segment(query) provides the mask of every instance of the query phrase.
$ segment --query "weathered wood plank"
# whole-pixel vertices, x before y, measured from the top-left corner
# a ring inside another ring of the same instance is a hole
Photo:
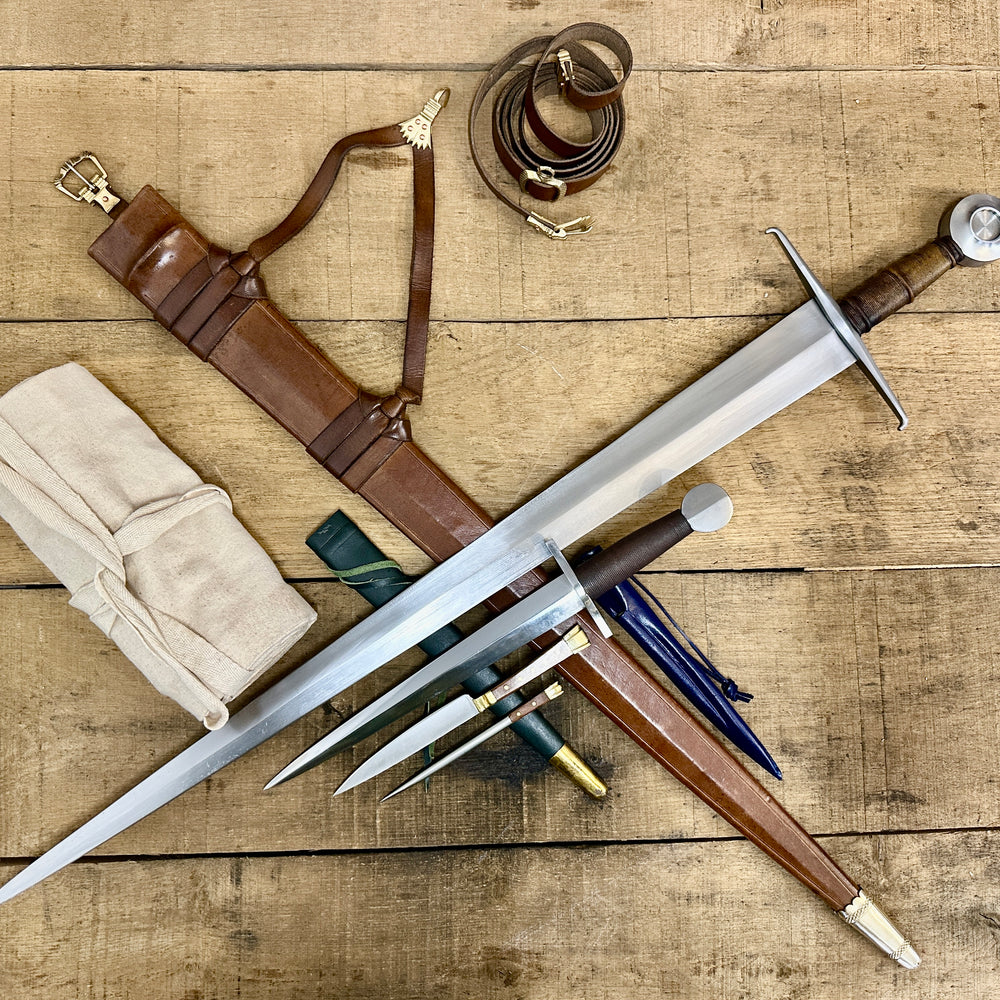
[[[786,772],[783,783],[761,777],[797,819],[815,833],[984,827],[1000,824],[995,776],[1000,770],[998,683],[1000,668],[992,646],[1000,621],[992,596],[1000,585],[1000,570],[945,570],[792,574],[653,574],[648,579],[707,654],[757,697],[741,710]],[[416,664],[412,657],[335,697],[331,707],[307,718],[99,850],[110,855],[408,847],[442,845],[727,837],[732,830],[676,783],[583,699],[572,693],[550,708],[553,720],[612,786],[607,802],[596,806],[512,738],[489,745],[422,789],[377,808],[377,800],[415,768],[402,767],[334,801],[329,794],[372,747],[365,746],[266,795],[259,789],[285,762]],[[198,736],[196,723],[149,685],[81,614],[67,607],[63,590],[0,590],[0,657],[3,679],[0,857],[27,857],[41,852]],[[320,613],[320,622],[276,673],[300,661],[365,613],[363,602],[340,586],[311,584],[301,588]]]
[[[883,403],[858,372],[846,373],[725,448],[608,524],[591,542],[607,542],[675,505],[686,489],[706,479],[724,485],[735,499],[736,515],[725,531],[691,540],[657,563],[656,568],[869,567],[1000,562],[1000,442],[993,414],[1000,346],[997,314],[898,316],[872,335],[872,347],[914,420],[900,435]],[[433,459],[495,516],[504,516],[765,328],[769,320],[714,320],[572,324],[432,324],[426,402],[412,413],[415,438]],[[207,479],[232,493],[238,514],[289,577],[315,577],[323,571],[303,540],[333,509],[344,508],[384,548],[416,572],[430,563],[378,515],[319,468],[293,440],[211,367],[200,363],[155,323],[6,324],[3,388],[55,364],[80,361],[148,421],[161,437]],[[307,334],[354,378],[373,391],[391,391],[399,372],[402,334],[398,324],[306,324]],[[0,524],[0,583],[50,582],[52,578],[5,525]]]
[[[968,833],[834,838],[829,847],[864,871],[870,891],[911,937],[924,962],[918,971],[904,972],[744,842],[539,849],[487,849],[314,857],[189,859],[77,865],[0,910],[3,939],[0,979],[7,996],[22,998],[117,996],[224,998],[261,994],[280,1000],[328,995],[356,998],[409,997],[562,998],[567,996],[702,1000],[762,996],[779,1000],[839,1000],[842,996],[936,1000],[945,994],[986,999],[999,987],[996,835]]]
[[[18,4],[11,12],[3,63],[18,66],[210,65],[295,67],[300,65],[387,67],[409,64],[450,66],[493,63],[516,42],[551,33],[577,21],[601,21],[615,26],[630,40],[638,66],[711,68],[756,66],[771,69],[792,66],[979,66],[997,63],[999,49],[997,8],[986,0],[946,5],[859,1],[820,5],[780,0],[726,3],[599,0],[595,3],[548,1],[541,11],[536,0],[510,0],[503,4],[474,6],[454,0],[445,3],[389,1],[361,15],[356,4],[313,0],[291,6],[268,2],[254,5],[253,16],[245,16],[221,0],[177,2],[168,9],[152,0],[107,4],[102,19],[81,22],[78,9],[67,0],[58,0],[44,8]]]
[[[21,319],[145,317],[146,312],[84,253],[107,221],[95,208],[74,206],[48,183],[65,156],[90,148],[103,159],[120,193],[129,198],[146,182],[156,187],[214,242],[237,250],[275,224],[299,197],[332,142],[349,132],[407,118],[441,85],[453,88],[452,103],[435,126],[438,203],[432,316],[446,321],[759,315],[785,312],[804,298],[797,280],[764,228],[778,223],[790,234],[822,280],[840,295],[868,273],[935,235],[939,215],[953,199],[975,190],[998,190],[1000,91],[996,72],[637,73],[629,89],[627,138],[617,162],[599,183],[552,214],[561,219],[591,211],[600,222],[589,236],[561,243],[545,240],[492,198],[474,170],[467,148],[465,114],[480,76],[470,71],[365,73],[67,72],[0,73],[12,109],[5,230],[0,241],[5,258],[17,262],[0,297],[0,317]],[[405,151],[354,154],[325,208],[306,232],[264,265],[270,293],[288,314],[299,319],[394,319],[405,315],[411,177]],[[1000,277],[989,269],[946,276],[911,308],[918,310],[995,310],[1000,302]],[[239,112],[251,99],[254,114]]]

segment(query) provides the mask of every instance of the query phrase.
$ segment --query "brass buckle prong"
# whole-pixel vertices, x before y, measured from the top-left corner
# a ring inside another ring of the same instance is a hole
[[[566,88],[573,83],[575,74],[572,58],[568,50],[564,48],[558,50],[556,54],[557,64],[557,73],[558,85],[561,92],[565,92]]]
[[[68,160],[64,163],[54,183],[57,189],[75,201],[95,204],[109,214],[114,207],[119,204],[121,199],[113,193],[109,186],[106,172],[98,159],[91,152],[83,152],[76,157]],[[72,188],[66,186],[65,182],[71,173],[80,181],[79,185],[74,184]],[[87,170],[88,177],[80,168],[88,162],[93,165],[94,171]]]

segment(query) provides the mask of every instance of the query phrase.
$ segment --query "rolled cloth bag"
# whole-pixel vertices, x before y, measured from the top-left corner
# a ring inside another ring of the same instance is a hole
[[[148,425],[80,365],[66,364],[31,377],[0,397],[0,514],[71,593],[70,604],[88,615],[156,687],[215,730],[229,719],[225,705],[278,659],[312,625],[316,613],[282,578],[265,552],[234,517],[228,495],[220,488],[207,484],[159,440]]]

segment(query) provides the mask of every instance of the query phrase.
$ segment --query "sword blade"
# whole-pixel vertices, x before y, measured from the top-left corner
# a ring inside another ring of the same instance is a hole
[[[811,300],[798,308],[610,444],[414,584],[232,716],[226,726],[203,737],[0,888],[0,904],[94,848],[196,784],[546,560],[546,538],[563,548],[854,363],[854,358]]]

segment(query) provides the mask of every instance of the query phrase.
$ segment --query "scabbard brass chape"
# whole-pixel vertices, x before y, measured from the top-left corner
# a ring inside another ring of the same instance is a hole
[[[519,177],[519,185],[522,192],[527,193],[527,183],[532,182],[556,191],[552,201],[558,200],[567,193],[567,186],[565,182],[555,176],[554,168],[544,165],[535,170],[527,169],[522,171]]]
[[[535,212],[533,212],[526,216],[526,222],[535,229],[551,239],[558,240],[564,240],[571,236],[587,234],[591,230],[596,220],[591,216],[585,216],[562,223],[556,223]]]
[[[567,775],[585,791],[587,795],[596,800],[606,798],[608,786],[602,781],[568,744],[564,744],[549,760],[549,764]]]
[[[75,201],[95,204],[108,214],[122,201],[109,187],[107,173],[98,159],[91,152],[83,152],[76,157],[68,160],[63,165],[54,183],[57,189]],[[92,166],[92,171],[87,164]]]
[[[425,149],[431,147],[431,131],[433,123],[437,115],[448,103],[450,96],[450,88],[444,88],[435,93],[424,105],[420,113],[410,119],[399,124],[399,128],[405,140],[416,148]]]
[[[837,911],[849,925],[853,927],[906,969],[914,969],[920,965],[920,957],[912,946],[892,923],[882,910],[859,888],[855,897],[843,910]]]
[[[557,76],[560,93],[564,93],[567,88],[574,80],[574,68],[571,56],[567,49],[561,47],[556,54]]]

